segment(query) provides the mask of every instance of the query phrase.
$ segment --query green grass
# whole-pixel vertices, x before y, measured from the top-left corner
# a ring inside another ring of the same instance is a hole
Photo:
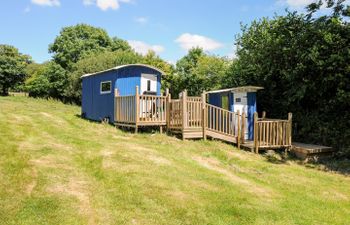
[[[176,138],[158,134],[133,134],[121,131],[110,126],[79,119],[80,108],[52,101],[30,99],[23,97],[0,97],[0,224],[160,224],[329,224],[348,224],[350,217],[350,178],[343,175],[325,172],[311,168],[307,168],[293,161],[282,163],[273,163],[266,157],[238,150],[229,145],[211,141],[182,141]]]

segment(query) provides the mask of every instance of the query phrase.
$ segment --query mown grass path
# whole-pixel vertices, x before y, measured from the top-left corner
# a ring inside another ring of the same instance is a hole
[[[265,157],[238,150],[229,145],[218,142],[206,141],[185,141],[159,134],[133,134],[123,132],[110,126],[79,119],[80,108],[51,101],[30,99],[23,97],[0,97],[0,224],[243,224],[350,224],[350,178],[342,175],[324,172],[304,167],[293,162],[281,163],[270,163]]]

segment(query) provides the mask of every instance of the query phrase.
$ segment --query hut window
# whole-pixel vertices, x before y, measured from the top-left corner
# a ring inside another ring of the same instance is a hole
[[[241,103],[241,98],[236,98],[236,103]]]
[[[103,81],[105,82],[101,82],[100,87],[100,93],[102,94],[106,94],[111,93],[111,81]]]
[[[147,91],[151,91],[151,80],[147,80]]]

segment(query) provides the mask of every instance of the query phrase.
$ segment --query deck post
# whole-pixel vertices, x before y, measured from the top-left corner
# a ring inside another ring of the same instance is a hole
[[[246,116],[245,112],[243,112],[241,117],[242,119],[242,128],[241,143],[244,144],[245,142],[245,134],[246,120]]]
[[[140,108],[139,110],[140,104],[139,90],[139,86],[136,86],[135,93],[135,133],[139,132],[138,131],[138,124],[139,120]]]
[[[187,90],[184,90],[182,93],[182,137],[183,141],[185,139],[184,136],[185,129],[187,126]]]
[[[288,142],[289,146],[292,146],[292,113],[288,113]]]
[[[237,126],[238,132],[236,140],[237,140],[237,146],[240,150],[241,133],[241,126],[240,122],[241,118],[240,110],[237,110]]]
[[[256,111],[254,114],[254,145],[255,153],[257,154],[259,153],[258,138],[258,114]]]
[[[207,139],[206,134],[207,121],[208,117],[207,119],[206,104],[206,94],[207,93],[203,92],[201,98],[202,96],[202,125],[203,139],[205,140]]]
[[[171,98],[171,94],[169,93],[169,89],[167,89],[166,104],[166,127],[167,125],[166,130],[167,134],[168,133],[170,128],[170,112]]]
[[[262,119],[266,119],[266,111],[263,111],[262,114]]]

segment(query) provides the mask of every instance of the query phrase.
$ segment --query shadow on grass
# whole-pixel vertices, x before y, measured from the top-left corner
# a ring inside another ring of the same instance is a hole
[[[340,174],[347,176],[350,176],[350,159],[344,157],[336,156],[328,158],[320,159],[317,161],[308,161],[302,160],[298,158],[293,154],[289,152],[288,154],[283,151],[266,151],[263,155],[267,162],[275,164],[283,164],[294,163],[305,167],[319,170],[327,172],[332,172]]]
[[[320,160],[316,162],[309,162],[305,164],[306,163],[301,162],[300,164],[302,164],[306,166],[307,168],[311,168],[329,172],[333,172],[341,174],[346,176],[350,176],[350,159],[343,157],[345,158],[340,158],[337,156],[334,157]]]

